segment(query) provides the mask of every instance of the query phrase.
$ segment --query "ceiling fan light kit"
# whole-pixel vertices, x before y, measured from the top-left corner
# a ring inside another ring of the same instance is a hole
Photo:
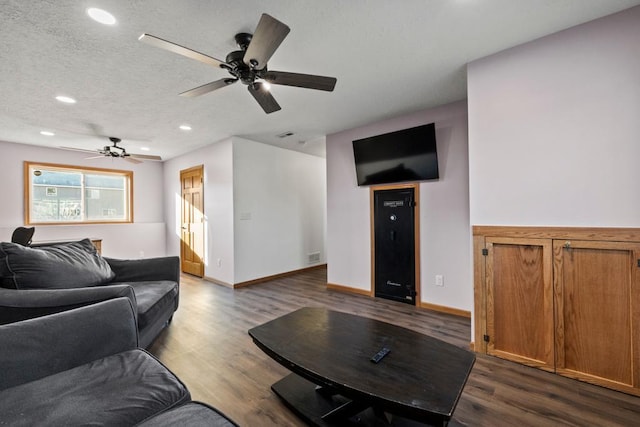
[[[266,14],[262,15],[253,35],[248,33],[239,33],[235,35],[235,40],[240,50],[230,52],[223,61],[149,34],[144,34],[138,39],[149,44],[226,70],[233,77],[220,79],[180,93],[179,96],[193,97],[202,95],[230,85],[239,81],[247,86],[249,92],[267,114],[277,111],[281,109],[265,83],[328,91],[333,91],[337,82],[337,78],[321,76],[268,70],[267,63],[291,29],[285,24]]]

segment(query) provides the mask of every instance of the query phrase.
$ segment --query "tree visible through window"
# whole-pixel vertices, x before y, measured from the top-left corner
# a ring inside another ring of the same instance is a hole
[[[132,222],[132,188],[133,172],[107,169],[87,168],[41,163],[25,162],[26,224],[72,223]]]

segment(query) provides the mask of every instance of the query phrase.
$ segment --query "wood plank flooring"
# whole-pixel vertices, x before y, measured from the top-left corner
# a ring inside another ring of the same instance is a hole
[[[385,321],[435,337],[467,349],[470,337],[470,319],[435,312],[396,302],[326,290],[326,269],[317,269],[264,283],[234,290],[183,274],[181,286],[180,306],[171,325],[162,333],[149,350],[171,369],[188,387],[194,399],[211,404],[243,426],[304,426],[302,422],[283,405],[270,389],[270,385],[290,373],[255,346],[247,333],[248,329],[304,306],[319,306]],[[479,355],[450,425],[485,426],[640,426],[640,398],[613,391],[488,356]],[[417,359],[415,363],[429,363]]]

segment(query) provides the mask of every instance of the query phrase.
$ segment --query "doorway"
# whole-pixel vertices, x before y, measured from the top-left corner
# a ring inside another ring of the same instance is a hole
[[[372,211],[372,255],[374,296],[415,305],[419,300],[419,245],[419,211],[418,202],[419,188],[417,184],[406,184],[406,185],[371,188]]]
[[[181,193],[181,271],[199,277],[204,277],[204,215],[203,182],[204,171],[202,165],[180,171]]]

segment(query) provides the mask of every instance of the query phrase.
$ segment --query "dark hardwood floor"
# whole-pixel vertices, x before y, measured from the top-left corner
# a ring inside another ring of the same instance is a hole
[[[270,389],[270,385],[290,373],[267,356],[254,345],[247,332],[250,328],[304,306],[319,306],[390,322],[468,349],[470,336],[470,321],[464,318],[438,313],[391,301],[326,290],[326,269],[317,269],[264,283],[234,290],[189,276],[182,275],[180,306],[171,325],[163,332],[149,350],[164,363],[188,386],[194,399],[208,403],[222,411],[242,426],[300,426],[305,425],[283,405]],[[488,356],[479,355],[450,425],[487,426],[635,426],[640,425],[640,398],[602,388]],[[415,363],[429,363],[417,359]]]

